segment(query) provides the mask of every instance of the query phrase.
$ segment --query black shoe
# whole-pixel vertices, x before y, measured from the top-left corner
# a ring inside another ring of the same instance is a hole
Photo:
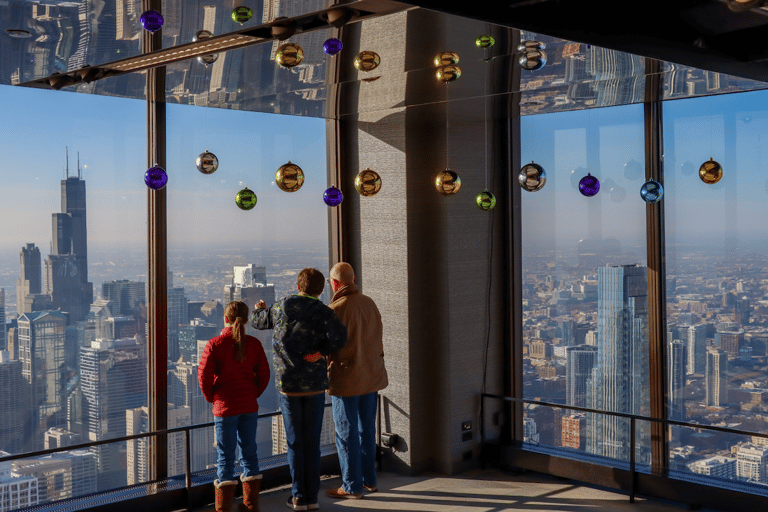
[[[307,506],[307,510],[317,510],[320,508],[318,503],[316,502],[314,503],[309,503]]]
[[[296,497],[290,495],[287,500],[286,505],[293,510],[298,511],[307,511],[308,509],[307,505],[304,499]]]

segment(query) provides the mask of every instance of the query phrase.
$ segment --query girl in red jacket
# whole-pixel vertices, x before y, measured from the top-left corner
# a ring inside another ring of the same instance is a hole
[[[213,410],[218,457],[217,464],[217,479],[214,483],[215,489],[215,508],[217,512],[231,510],[237,483],[234,477],[236,446],[240,445],[244,499],[243,508],[250,511],[258,511],[258,496],[262,485],[257,453],[256,433],[258,420],[258,398],[266,388],[270,377],[269,365],[260,341],[254,337],[245,334],[245,326],[248,321],[248,308],[244,302],[234,301],[227,305],[224,315],[226,326],[221,335],[209,340],[200,359],[198,373],[200,387],[206,399],[213,404]]]

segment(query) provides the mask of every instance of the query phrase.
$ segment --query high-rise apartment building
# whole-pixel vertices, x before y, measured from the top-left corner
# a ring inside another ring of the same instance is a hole
[[[597,359],[597,347],[586,345],[579,345],[577,346],[571,346],[566,348],[566,405],[585,407],[587,406],[587,383],[590,378]]]
[[[691,472],[718,478],[733,480],[736,476],[736,458],[717,455],[711,457],[690,463],[687,466]]]
[[[736,478],[749,482],[764,484],[768,484],[768,446],[748,443],[738,447],[736,459]]]
[[[275,302],[275,293],[274,286],[267,284],[265,267],[257,267],[252,264],[245,266],[235,266],[233,278],[231,285],[225,285],[223,304],[227,304],[232,301],[243,301],[250,307],[259,301],[263,300],[270,305]]]
[[[62,378],[65,368],[66,355],[65,350],[67,317],[60,311],[44,311],[24,313],[18,320],[19,359],[22,363],[22,375],[29,386],[29,427],[25,429],[26,438],[25,445],[31,449],[42,449],[44,433],[50,427],[63,426],[65,419],[65,383]]]
[[[589,408],[647,416],[649,412],[648,381],[647,283],[647,268],[635,265],[598,267],[598,351],[597,362],[590,380],[587,402]],[[628,419],[598,414],[589,414],[587,418],[587,451],[594,454],[628,461],[630,454],[630,423]],[[646,463],[650,461],[648,425],[638,425],[636,442],[637,449],[636,460]]]
[[[45,292],[51,296],[54,308],[68,313],[68,321],[70,325],[84,320],[93,300],[93,284],[88,281],[86,208],[86,192],[85,181],[81,179],[79,162],[77,176],[69,176],[68,165],[66,177],[61,183],[61,213],[52,214],[53,225],[52,252],[45,261]]]
[[[20,315],[25,312],[25,300],[28,295],[42,294],[42,287],[41,256],[40,251],[33,243],[29,243],[21,249],[20,256],[20,276],[17,281],[16,290],[17,314]]]
[[[217,325],[207,323],[198,318],[191,320],[189,324],[179,326],[179,348],[180,356],[185,362],[197,363],[197,340],[208,340],[220,334],[221,330]]]
[[[173,369],[169,369],[169,392],[168,401],[177,407],[188,407],[192,424],[208,423],[214,421],[211,404],[204,397],[198,383],[198,365],[187,362],[175,364]],[[217,454],[214,444],[214,433],[213,428],[203,428],[190,431],[191,439],[191,471],[200,471],[216,463]]]
[[[33,506],[38,504],[38,490],[37,486],[38,482],[36,477],[24,476],[14,476],[12,473],[12,462],[0,462],[0,512],[8,512]],[[10,455],[8,452],[0,451],[0,458]]]
[[[586,418],[584,414],[573,414],[562,418],[562,424],[561,443],[563,447],[576,449],[578,450],[584,447],[586,435]]]
[[[167,304],[168,346],[168,359],[174,361],[180,357],[179,342],[179,332],[180,326],[188,324],[188,310],[187,297],[183,287],[170,288],[170,286],[167,291]]]
[[[149,461],[150,437],[126,441],[126,464],[123,469],[128,486],[149,481]],[[167,450],[167,469],[169,477],[185,474],[185,438],[183,432],[168,434],[166,446]],[[124,422],[126,429],[125,435],[132,435],[149,432],[149,414],[147,406],[124,410]],[[168,406],[167,419],[168,428],[174,428],[189,425],[190,421],[190,407],[184,407]]]
[[[706,324],[699,324],[687,326],[687,332],[685,332],[685,337],[687,360],[686,373],[690,375],[694,374],[703,375],[706,369]]]
[[[6,322],[5,299],[5,290],[2,288],[0,288],[0,350],[7,350],[7,341]]]
[[[727,385],[728,379],[727,375],[728,365],[728,354],[723,350],[715,348],[710,348],[707,353],[706,374],[706,405],[712,407],[722,407],[728,404],[728,390]]]
[[[58,453],[44,457],[24,459],[12,463],[12,474],[20,476],[33,477],[37,479],[38,501],[42,504],[95,493],[97,489],[96,480],[97,482],[96,464],[92,453],[86,450],[77,450],[64,453]]]
[[[685,344],[679,340],[667,341],[667,370],[668,374],[667,382],[668,418],[673,420],[684,421],[686,416],[685,402],[683,394],[686,382],[686,371]]]
[[[0,446],[0,450],[12,453],[20,453],[24,443],[24,418],[26,411],[25,391],[26,389],[25,382],[22,376],[22,361],[10,360],[8,351],[0,351],[0,401]]]
[[[141,304],[146,304],[146,298],[145,283],[140,281],[120,280],[115,281],[102,282],[101,298],[112,302],[111,310],[113,316],[137,316],[140,312]]]
[[[733,357],[739,357],[740,342],[743,334],[743,330],[719,330],[715,334],[715,345]]]
[[[126,435],[126,410],[143,406],[147,402],[146,345],[137,339],[123,339],[113,341],[95,340],[90,347],[83,347],[80,352],[80,382],[83,398],[83,421],[84,433],[90,441],[99,441]],[[99,490],[107,490],[125,485],[124,452],[121,443],[94,446],[90,449],[96,457],[99,473]]]

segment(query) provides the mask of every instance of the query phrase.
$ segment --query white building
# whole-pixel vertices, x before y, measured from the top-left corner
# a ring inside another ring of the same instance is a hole
[[[736,458],[721,456],[718,455],[691,463],[687,465],[688,469],[693,473],[726,479],[734,479],[736,476]]]
[[[33,506],[38,504],[38,482],[36,477],[14,477],[11,470],[12,464],[11,462],[0,463],[0,512],[7,512],[18,509]],[[0,458],[11,455],[6,452],[0,451]]]
[[[750,482],[768,484],[768,476],[767,471],[768,467],[768,446],[762,446],[749,443],[739,447],[737,455],[737,478],[743,480]]]

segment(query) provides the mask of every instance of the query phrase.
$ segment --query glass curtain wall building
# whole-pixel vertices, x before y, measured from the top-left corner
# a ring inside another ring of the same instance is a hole
[[[14,13],[59,36],[59,47],[30,37],[22,53],[37,60],[2,67],[3,104],[18,125],[0,129],[0,138],[9,148],[0,200],[4,211],[0,297],[5,305],[0,371],[3,404],[16,413],[0,418],[0,488],[12,490],[18,505],[49,503],[169,478],[181,482],[188,465],[197,485],[212,482],[215,457],[211,427],[191,430],[189,460],[183,433],[141,435],[212,422],[211,409],[197,387],[197,362],[207,340],[222,330],[224,308],[230,300],[273,301],[294,292],[297,272],[308,265],[325,272],[338,260],[353,263],[359,283],[382,311],[390,386],[381,393],[381,431],[398,434],[401,443],[383,450],[383,468],[407,473],[433,470],[453,475],[488,460],[589,479],[592,470],[601,483],[697,504],[695,493],[672,495],[657,483],[685,480],[702,496],[767,496],[768,323],[764,270],[768,255],[763,208],[768,187],[763,173],[768,96],[762,83],[403,5],[369,18],[362,6],[347,25],[329,26],[328,2],[264,2],[241,27],[223,2],[159,5],[168,16],[162,32],[151,37],[137,25],[142,6],[132,1],[89,14],[89,5],[28,6]],[[264,40],[110,77],[101,67],[80,81],[66,81],[87,63],[106,63],[189,45],[204,29],[217,36],[248,29]],[[258,428],[259,452],[269,468],[283,463],[284,433],[280,418],[264,417]],[[323,20],[283,41],[261,27],[278,18]],[[300,191],[279,190],[275,172],[288,162],[300,166],[306,178]],[[285,41],[303,46],[304,60],[293,68],[277,65],[274,54]],[[522,189],[517,176],[529,162],[546,171],[546,182],[535,192]],[[546,45],[544,67],[523,70],[520,63],[525,41]],[[359,194],[354,179],[367,168],[378,172],[383,186],[375,196]],[[143,172],[156,163],[167,171],[169,182],[163,190],[147,190]],[[436,189],[435,178],[445,170],[462,178],[456,195]],[[245,212],[235,204],[235,194],[247,187],[257,195],[256,207]],[[661,202],[647,203],[641,190],[651,178],[663,186]],[[195,160],[205,152],[217,155],[216,172],[201,173]],[[327,207],[322,194],[333,185],[345,194],[341,206]],[[261,413],[278,409],[273,384],[260,400]],[[345,49],[333,57],[321,49],[329,37],[340,38]],[[354,65],[363,50],[378,53],[378,66]],[[477,196],[487,191],[496,197],[493,209],[478,209]],[[6,87],[60,84],[62,92]],[[583,192],[590,176],[600,181],[597,194]],[[269,351],[271,333],[251,331]],[[44,450],[77,445],[77,449],[53,453]],[[370,2],[371,13],[387,2]]]

